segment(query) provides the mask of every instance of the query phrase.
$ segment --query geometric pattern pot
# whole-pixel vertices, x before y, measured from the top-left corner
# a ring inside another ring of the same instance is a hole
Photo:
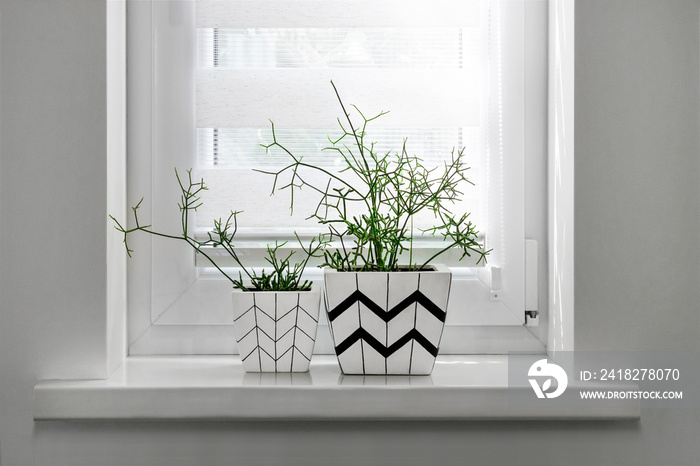
[[[245,372],[308,372],[317,333],[321,294],[319,286],[314,284],[310,291],[244,291],[236,288],[232,293],[234,320],[234,332]]]
[[[445,265],[434,265],[431,270],[387,272],[353,272],[324,268],[325,297],[328,319],[336,353],[342,372],[346,374],[377,374],[426,375],[432,373],[444,327],[451,282],[451,272]]]

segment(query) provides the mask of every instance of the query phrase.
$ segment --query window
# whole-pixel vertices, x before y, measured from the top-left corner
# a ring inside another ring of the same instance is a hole
[[[268,117],[273,119],[287,145],[316,156],[326,134],[334,134],[338,109],[328,81],[334,79],[345,101],[369,113],[391,110],[371,138],[395,143],[408,136],[409,150],[436,161],[454,147],[467,147],[476,184],[462,204],[475,214],[488,246],[494,249],[486,267],[447,261],[456,274],[441,351],[449,353],[480,352],[543,351],[546,328],[525,326],[525,310],[547,315],[546,246],[546,211],[547,37],[545,0],[397,1],[393,0],[321,2],[312,0],[269,0],[264,6],[254,0],[130,2],[129,18],[130,90],[129,204],[133,205],[146,195],[140,216],[160,229],[178,231],[177,189],[172,168],[195,167],[211,188],[198,219],[197,228],[208,229],[207,221],[239,208],[249,212],[240,222],[251,227],[240,235],[251,256],[258,254],[266,240],[289,237],[293,228],[304,230],[302,221],[287,215],[287,198],[267,198],[272,180],[255,178],[250,169],[261,162],[253,151],[270,138]],[[231,326],[229,285],[194,260],[192,250],[144,236],[132,238],[136,254],[129,264],[129,341],[131,354],[188,353],[228,353],[236,351]],[[317,342],[318,352],[332,352],[330,338],[322,325]],[[333,164],[325,155],[317,162]],[[270,216],[270,205],[281,210]],[[427,239],[424,248],[436,247]],[[276,163],[274,155],[265,162]]]

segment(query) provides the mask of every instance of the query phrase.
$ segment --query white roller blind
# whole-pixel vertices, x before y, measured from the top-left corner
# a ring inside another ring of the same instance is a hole
[[[479,11],[480,0],[408,0],[302,0],[197,0],[197,28],[233,28],[280,27],[287,28],[310,27],[352,27],[356,28],[371,27],[461,27],[478,25],[480,20]]]
[[[402,128],[479,126],[479,79],[470,79],[462,70],[439,70],[386,68],[381,70],[356,68],[328,69],[306,68],[302,69],[274,68],[270,69],[226,70],[199,70],[197,77],[197,127],[240,127],[245,125],[268,126],[272,113],[277,127],[315,128],[333,123],[342,113],[329,83],[332,78],[346,103],[351,102],[369,115],[388,108],[391,113],[374,122],[373,127],[393,127]]]
[[[405,137],[409,152],[423,158],[428,165],[437,165],[449,158],[453,148],[466,148],[473,186],[465,184],[463,201],[455,206],[455,212],[471,211],[474,222],[485,220],[489,184],[486,178],[488,124],[498,127],[498,111],[489,113],[489,87],[498,83],[495,42],[491,40],[490,2],[485,0],[394,1],[234,0],[222,1],[198,0],[196,8],[197,44],[196,99],[197,144],[197,169],[211,187],[197,216],[198,228],[208,228],[212,219],[227,215],[229,209],[244,210],[239,222],[243,229],[297,229],[314,228],[302,220],[317,201],[311,192],[296,198],[298,216],[290,217],[286,196],[268,199],[272,178],[252,173],[251,168],[281,166],[289,161],[280,153],[266,154],[260,144],[271,142],[270,120],[274,121],[279,140],[294,153],[325,167],[339,166],[336,153],[321,150],[329,145],[327,135],[340,136],[337,118],[343,115],[329,82],[334,81],[346,105],[353,104],[369,117],[387,109],[390,113],[370,125],[367,140],[378,142],[379,151],[399,151]],[[417,226],[429,227],[433,220],[429,213],[416,219]]]

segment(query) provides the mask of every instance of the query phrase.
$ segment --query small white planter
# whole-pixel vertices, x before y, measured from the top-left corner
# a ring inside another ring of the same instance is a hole
[[[307,372],[313,351],[317,331],[320,308],[320,287],[314,283],[311,290],[298,292],[244,291],[237,289],[232,292],[234,320],[234,332],[244,369],[248,372]]]
[[[346,374],[377,374],[426,375],[431,373],[435,362],[444,326],[451,282],[451,272],[445,265],[434,265],[430,271],[371,272],[352,272],[324,269],[325,298],[329,324],[337,357],[342,371]]]

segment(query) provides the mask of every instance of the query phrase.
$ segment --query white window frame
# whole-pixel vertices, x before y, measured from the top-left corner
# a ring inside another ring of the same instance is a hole
[[[153,311],[154,306],[163,307],[157,302],[170,302],[182,287],[185,282],[189,290],[197,289],[206,294],[208,289],[218,289],[229,284],[219,280],[209,280],[206,275],[198,277],[192,258],[192,252],[169,245],[153,246],[153,238],[147,235],[135,235],[131,243],[138,252],[129,262],[129,295],[128,318],[129,354],[214,354],[236,352],[231,328],[227,325],[163,325]],[[150,84],[153,74],[159,71],[151,53],[154,37],[150,27],[154,4],[162,6],[166,2],[136,0],[129,2],[129,70],[139,70],[139,75],[130,74],[128,104],[129,111],[128,204],[135,205],[142,195],[146,196],[139,215],[145,222],[165,213],[153,210],[149,200],[153,198],[154,186],[160,183],[158,174],[153,171],[150,159],[164,153],[178,153],[167,146],[168,138],[158,138],[158,134],[168,130],[157,126],[158,99],[173,93],[173,89],[154,89]],[[571,284],[573,269],[569,278],[558,274],[563,268],[550,266],[547,274],[547,258],[558,260],[562,254],[551,255],[556,248],[569,243],[553,240],[559,232],[549,225],[549,244],[545,245],[540,226],[546,223],[543,212],[526,221],[521,239],[530,234],[538,239],[539,286],[536,294],[540,325],[536,327],[525,327],[524,309],[513,314],[512,322],[493,322],[501,325],[467,325],[459,321],[446,327],[441,353],[504,353],[510,351],[542,352],[551,347],[569,347],[569,337],[557,337],[562,320],[557,320],[555,329],[548,328],[548,307],[560,311],[556,319],[566,316],[566,325],[572,327],[564,333],[573,335],[573,302],[548,292],[552,285],[561,285],[558,279]],[[554,212],[563,205],[556,200],[569,195],[573,199],[573,183],[557,187],[550,178],[548,221],[560,219]],[[455,284],[476,287],[472,292],[491,294],[489,269],[479,271],[480,280],[467,280],[457,274]],[[154,277],[163,277],[167,274],[175,285],[168,295],[152,297]],[[533,184],[541,182],[546,176],[528,164],[523,164],[529,185],[524,187],[524,197],[528,196]],[[317,352],[327,353],[333,351],[330,339],[320,328]],[[545,150],[544,144],[529,140],[523,136],[526,151]],[[173,161],[173,165],[182,167],[193,166],[194,158]],[[452,306],[461,301],[460,286],[456,286],[451,300]],[[167,174],[167,182],[157,189],[168,189],[167,184],[173,187],[172,174]],[[550,126],[560,122],[550,110]],[[550,161],[549,173],[562,163]],[[189,154],[194,155],[196,142],[192,139]],[[172,84],[176,87],[189,84],[173,80]],[[172,191],[169,198],[178,199],[178,192]],[[553,134],[550,130],[550,147],[554,147]],[[170,210],[169,215],[177,221],[177,216]],[[524,208],[514,215],[524,215]],[[571,218],[570,229],[573,224],[573,204]],[[179,0],[185,5],[192,0]],[[182,141],[178,141],[175,146],[181,147]],[[554,10],[550,4],[550,16]],[[254,237],[252,243],[260,242]]]

